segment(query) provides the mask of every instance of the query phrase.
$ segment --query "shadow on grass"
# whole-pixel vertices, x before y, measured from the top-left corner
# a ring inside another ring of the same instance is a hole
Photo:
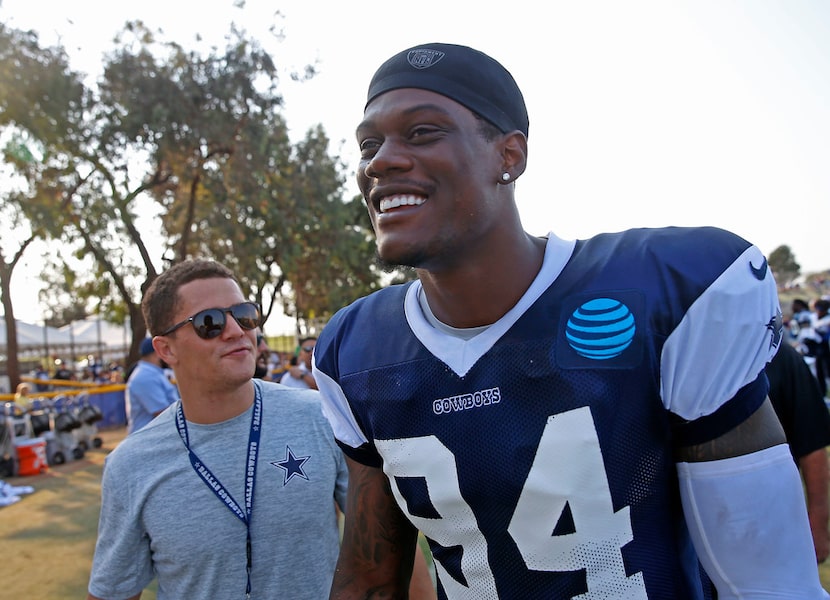
[[[105,457],[124,436],[123,429],[101,432],[104,444],[101,448],[88,451],[83,459],[53,466],[45,473],[33,476],[7,479],[8,483],[17,486],[30,486],[35,489],[34,493],[22,496],[19,502],[0,509],[0,542],[3,552],[0,570],[4,598],[31,598],[55,600],[77,600],[86,597],[89,572],[95,544],[100,503],[100,481]],[[142,600],[153,600],[157,596],[153,590],[142,594]]]

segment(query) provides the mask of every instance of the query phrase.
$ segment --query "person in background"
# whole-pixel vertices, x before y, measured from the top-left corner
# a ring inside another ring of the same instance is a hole
[[[23,410],[29,410],[31,403],[31,399],[30,395],[31,391],[31,385],[26,382],[22,382],[17,386],[13,401]]]
[[[48,391],[49,387],[48,383],[41,383],[49,380],[49,375],[45,368],[40,364],[36,369],[34,374],[34,378],[39,382],[35,383],[37,392],[44,392]]]
[[[289,387],[302,388],[319,389],[312,373],[312,357],[317,338],[315,337],[307,337],[300,340],[297,358],[297,364],[291,366],[285,374],[280,378],[280,383]]]
[[[818,344],[815,359],[815,366],[816,376],[819,382],[819,387],[823,397],[827,396],[828,382],[828,378],[830,378],[830,300],[823,298],[818,298],[813,303],[813,311],[815,318],[813,329],[818,339]]]
[[[60,359],[56,359],[55,363],[56,367],[52,377],[52,379],[57,380],[75,380],[76,377],[72,370],[67,367],[65,362]]]
[[[272,380],[279,382],[282,377],[288,370],[290,363],[291,353],[276,351],[273,357],[273,363],[271,371]]]
[[[812,320],[815,318],[808,301],[802,298],[796,298],[792,300],[790,308],[792,316],[796,323],[810,323],[812,326]]]
[[[123,367],[123,365],[117,362],[111,362],[108,368],[107,381],[110,383],[125,383],[127,378],[125,374],[125,370]]]
[[[830,443],[830,415],[815,379],[801,354],[784,342],[765,369],[770,384],[769,397],[784,430],[793,457],[801,472],[805,487],[809,520],[817,562],[823,564],[830,552],[830,536],[828,532],[828,520],[830,513],[828,501],[828,460],[826,448]]]
[[[350,487],[342,547],[330,599],[403,598],[419,529],[430,540],[441,599],[548,598],[700,599],[703,594],[699,560],[724,598],[823,598],[800,478],[769,399],[764,368],[781,342],[783,320],[775,282],[763,252],[746,240],[715,227],[636,229],[576,240],[530,235],[521,225],[515,197],[516,183],[527,167],[529,119],[521,91],[510,73],[493,58],[463,45],[429,43],[402,50],[375,72],[356,134],[360,155],[356,178],[371,220],[381,261],[416,268],[418,280],[384,288],[339,310],[322,330],[314,351],[314,373],[323,397],[323,407],[349,463]],[[589,206],[580,217],[590,221]]]
[[[179,397],[177,388],[170,381],[165,371],[167,366],[155,350],[151,338],[143,338],[139,350],[140,358],[127,379],[125,391],[126,412],[128,425],[128,434],[137,431],[149,423],[165,409],[176,401]]]
[[[103,473],[101,513],[88,590],[88,599],[137,599],[150,581],[157,578],[159,598],[190,599],[249,598],[253,600],[318,600],[328,594],[335,566],[340,536],[335,507],[344,508],[348,478],[343,456],[322,413],[317,392],[289,388],[253,378],[257,359],[256,332],[262,321],[259,306],[246,300],[232,271],[214,261],[195,259],[176,264],[159,275],[144,295],[142,309],[157,355],[173,368],[182,397],[148,425],[126,438],[107,457]]]
[[[255,370],[254,374],[254,378],[271,381],[271,376],[269,367],[271,352],[264,335],[261,331],[257,335],[256,341],[257,343],[257,353]]]

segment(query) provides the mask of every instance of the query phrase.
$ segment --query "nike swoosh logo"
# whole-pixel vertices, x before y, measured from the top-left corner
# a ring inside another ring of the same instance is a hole
[[[767,260],[765,257],[761,266],[756,269],[750,260],[749,266],[752,273],[754,277],[760,281],[764,280],[767,272],[768,264]]]

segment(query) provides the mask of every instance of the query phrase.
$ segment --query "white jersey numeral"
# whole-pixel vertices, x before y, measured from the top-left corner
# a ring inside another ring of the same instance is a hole
[[[633,537],[628,506],[614,512],[596,430],[588,406],[548,418],[537,452],[511,520],[508,530],[529,569],[540,571],[564,572],[585,569],[587,576],[588,592],[576,597],[580,600],[612,599],[647,600],[642,573],[626,576],[621,550]],[[464,586],[450,576],[439,560],[434,565],[449,598],[463,600],[486,600],[498,598],[494,577],[489,565],[487,543],[478,526],[476,516],[461,495],[455,457],[434,435],[417,438],[375,441],[384,459],[384,470],[392,482],[392,490],[400,507],[423,533],[443,546],[460,545],[463,549],[461,571],[468,584]],[[441,518],[424,518],[411,515],[395,481],[395,477],[424,477],[431,502]],[[566,508],[570,508],[574,529],[572,533],[557,535],[551,534]]]
[[[461,569],[470,586],[466,587],[449,576],[440,561],[434,561],[436,571],[449,598],[464,600],[498,600],[495,583],[487,558],[487,543],[477,524],[476,516],[460,494],[455,457],[435,436],[426,437],[392,440],[376,440],[376,445],[384,458],[386,474],[393,483],[391,487],[397,501],[414,525],[436,542],[446,546],[461,545],[463,549]],[[394,481],[395,476],[425,478],[432,504],[442,519],[421,518],[410,514],[406,508],[406,503]],[[418,457],[431,456],[431,461],[421,461]]]

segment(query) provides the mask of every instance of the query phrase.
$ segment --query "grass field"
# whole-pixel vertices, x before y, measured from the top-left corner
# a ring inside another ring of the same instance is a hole
[[[22,501],[0,509],[0,546],[3,556],[0,562],[0,584],[3,598],[25,598],[57,600],[86,598],[88,576],[95,543],[100,502],[100,481],[104,457],[124,437],[124,429],[99,432],[103,442],[102,448],[89,450],[83,459],[52,467],[44,474],[5,480],[13,485],[35,487],[35,493],[21,497]],[[143,600],[156,600],[154,586],[141,595]]]
[[[124,429],[100,432],[104,443],[101,448],[88,451],[83,459],[51,467],[47,473],[28,477],[6,479],[10,484],[33,486],[36,491],[15,504],[0,509],[0,547],[2,554],[0,561],[0,585],[2,598],[27,598],[53,600],[78,600],[86,597],[86,588],[95,541],[100,500],[100,480],[104,457],[123,438]],[[820,566],[821,579],[825,588],[830,590],[830,562]],[[154,584],[142,596],[142,600],[156,600]]]

